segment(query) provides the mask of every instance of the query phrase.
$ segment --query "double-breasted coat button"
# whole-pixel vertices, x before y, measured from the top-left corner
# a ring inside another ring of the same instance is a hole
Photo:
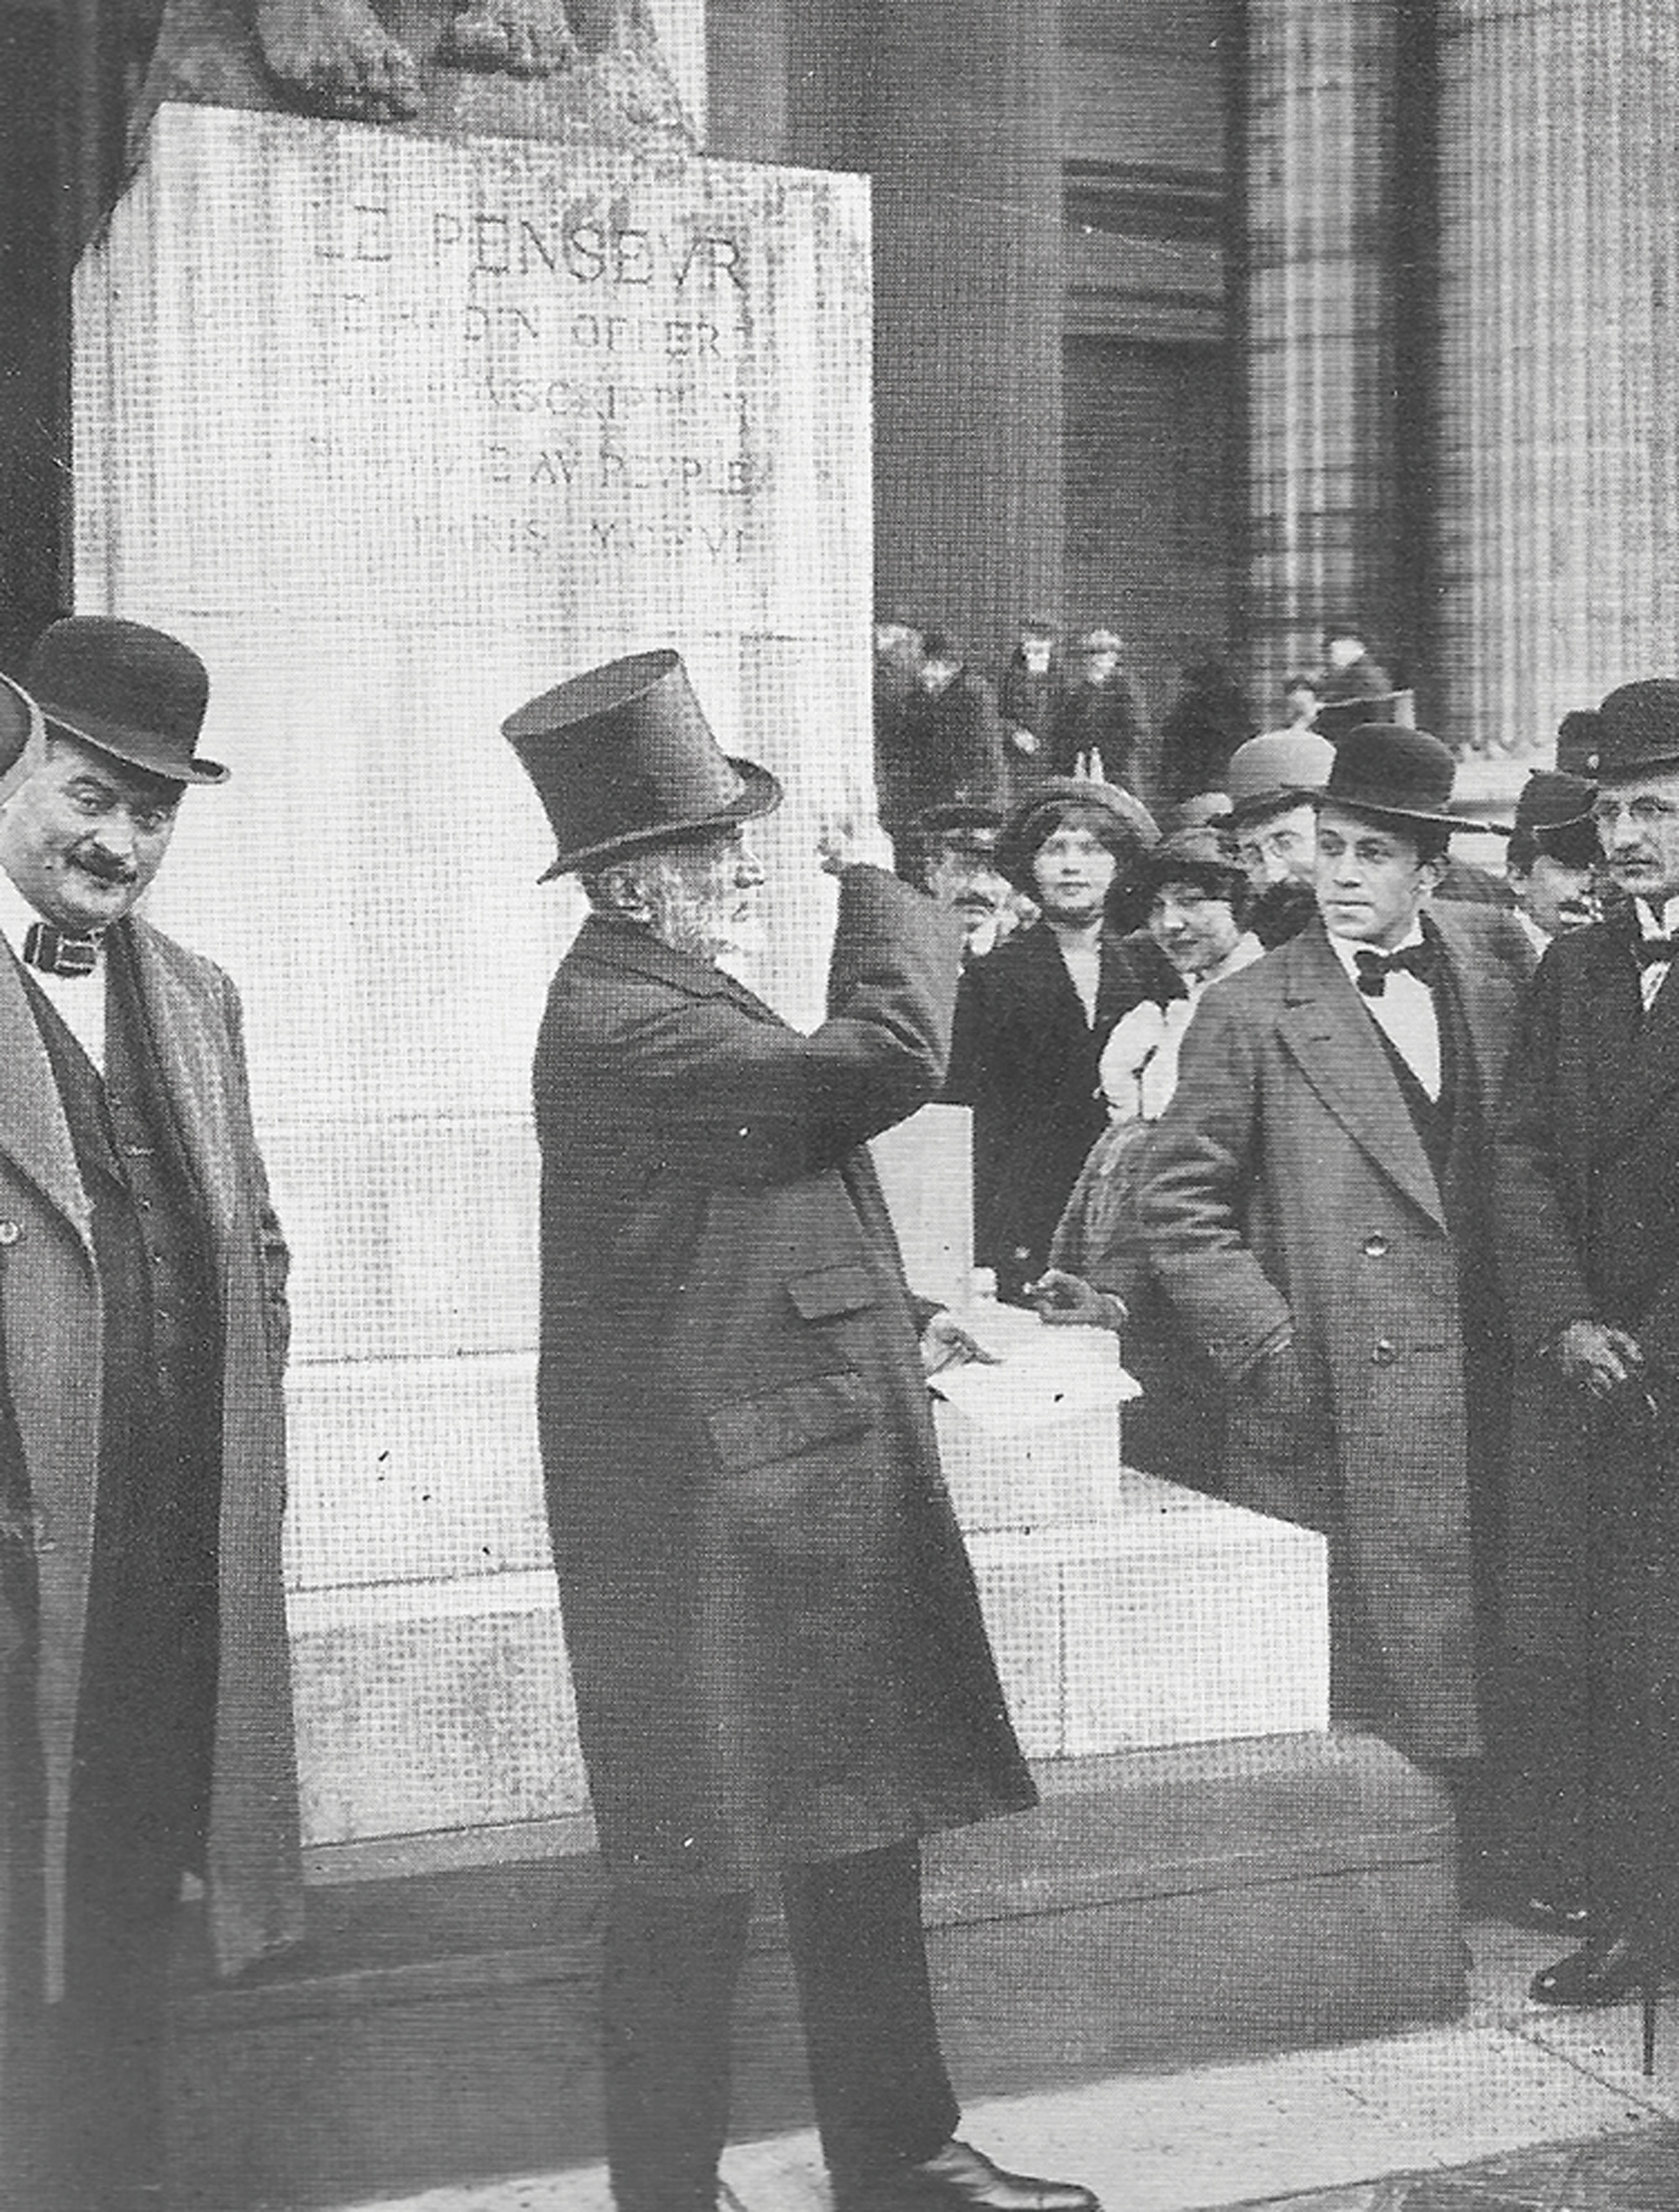
[[[1365,1238],[1362,1247],[1364,1255],[1376,1260],[1385,1256],[1390,1249],[1390,1239],[1379,1232],[1372,1232]]]
[[[21,1224],[10,1219],[0,1219],[0,1247],[9,1246],[20,1242],[22,1233]]]
[[[1396,1346],[1390,1340],[1381,1339],[1373,1346],[1371,1357],[1373,1364],[1384,1367],[1393,1365],[1399,1356]]]

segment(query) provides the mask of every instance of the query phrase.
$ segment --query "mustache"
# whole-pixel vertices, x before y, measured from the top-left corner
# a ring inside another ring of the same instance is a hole
[[[94,847],[79,846],[72,849],[70,858],[83,872],[105,883],[114,885],[131,883],[137,879],[137,872],[131,863],[113,860]]]

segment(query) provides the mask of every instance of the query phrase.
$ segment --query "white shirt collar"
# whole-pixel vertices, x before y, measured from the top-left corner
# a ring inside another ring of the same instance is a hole
[[[21,961],[26,934],[32,925],[47,921],[21,891],[4,868],[0,866],[0,935]],[[103,947],[101,943],[100,954],[102,962]]]
[[[1679,895],[1666,900],[1659,916],[1652,904],[1642,897],[1636,897],[1633,902],[1641,936],[1646,939],[1679,935]]]

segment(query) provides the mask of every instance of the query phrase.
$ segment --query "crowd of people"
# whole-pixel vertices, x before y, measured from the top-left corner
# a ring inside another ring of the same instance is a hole
[[[609,2167],[618,2212],[711,2212],[729,2114],[729,2015],[757,1890],[781,1893],[823,2149],[840,2212],[1098,2212],[1086,2188],[1005,2170],[960,2137],[924,1955],[920,1840],[1035,1803],[939,1460],[925,1378],[982,1347],[907,1285],[866,1142],[940,1093],[974,1111],[976,1257],[1047,1324],[1114,1328],[1148,1387],[1128,1433],[1135,1457],[1326,1535],[1335,1722],[1383,1732],[1452,1792],[1472,1881],[1580,1941],[1534,1983],[1542,2002],[1589,2006],[1652,1984],[1672,1957],[1679,1918],[1679,678],[1634,681],[1569,721],[1563,766],[1522,789],[1500,871],[1453,857],[1456,836],[1499,841],[1453,807],[1455,763],[1344,636],[1311,715],[1182,751],[1200,788],[1150,806],[1125,784],[1140,722],[1110,632],[1079,641],[1080,678],[1057,702],[1050,638],[1031,629],[1009,697],[1031,777],[1006,792],[989,690],[936,636],[904,658],[890,799],[897,839],[836,814],[813,856],[839,887],[827,1019],[794,1030],[734,976],[765,883],[751,830],[782,798],[776,775],[721,749],[673,651],[617,660],[542,692],[502,725],[589,911],[551,983],[532,1073],[542,1170],[537,1427],[577,1719],[605,1871],[600,2046]],[[227,775],[198,750],[210,675],[189,647],[138,623],[69,617],[0,697],[0,2203],[20,2212],[132,2212],[167,2202],[163,2061],[168,1962],[185,1875],[199,1878],[215,1966],[234,1974],[295,1944],[303,1929],[297,1784],[282,1570],[288,1261],[253,1128],[234,984],[137,915],[188,793]]]
[[[945,1097],[973,1109],[976,1261],[1046,1322],[1115,1328],[1145,1395],[1128,1413],[1128,1455],[1141,1466],[1322,1532],[1329,1541],[1334,1719],[1384,1735],[1446,1786],[1457,1813],[1465,1881],[1477,1899],[1580,1939],[1532,1984],[1540,2002],[1592,2005],[1654,1984],[1679,1937],[1679,986],[1665,987],[1679,940],[1679,681],[1636,681],[1569,721],[1564,769],[1534,770],[1501,824],[1455,805],[1453,752],[1394,711],[1398,696],[1350,633],[1335,637],[1323,688],[1291,685],[1292,720],[1214,754],[1221,782],[1148,808],[1113,779],[1047,778],[987,817],[974,805],[922,817],[930,851],[961,842],[965,947]],[[1323,726],[1337,678],[1356,720]],[[927,880],[950,896],[941,858]]]
[[[1046,778],[1075,775],[1137,792],[1157,805],[1175,805],[1221,787],[1234,750],[1260,729],[1243,687],[1225,659],[1209,648],[1192,654],[1181,669],[1181,689],[1159,721],[1158,759],[1142,689],[1115,629],[1093,626],[1063,643],[1051,623],[1029,617],[994,678],[972,665],[950,633],[892,617],[876,623],[873,707],[876,780],[882,821],[903,857],[913,855],[919,817],[930,810],[963,804],[995,809],[1015,805]],[[1370,653],[1357,622],[1335,618],[1324,628],[1322,667],[1290,676],[1282,689],[1287,727],[1321,726],[1333,733],[1378,712],[1408,720],[1409,694],[1395,690],[1387,672]]]

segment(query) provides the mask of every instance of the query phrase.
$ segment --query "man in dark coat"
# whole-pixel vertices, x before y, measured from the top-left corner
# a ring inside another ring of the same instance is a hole
[[[1583,1788],[1591,1820],[1591,1941],[1535,1979],[1535,1996],[1564,2005],[1607,2002],[1661,1971],[1679,1928],[1679,984],[1671,980],[1679,917],[1679,679],[1653,679],[1623,686],[1603,702],[1590,769],[1601,787],[1594,811],[1609,877],[1627,903],[1609,920],[1558,937],[1544,957],[1512,1054],[1498,1133],[1498,1220],[1518,1352],[1548,1387],[1546,1410],[1534,1431],[1548,1446],[1517,1466],[1526,1527],[1515,1530],[1506,1608],[1517,1645],[1546,1669],[1551,1696],[1580,1711],[1592,1755]],[[1559,1656],[1587,1671],[1575,1680],[1558,1672]]]
[[[1099,1058],[1116,1019],[1144,994],[1134,970],[1159,958],[1150,945],[1131,945],[1108,917],[1115,880],[1128,877],[1157,836],[1153,818],[1129,793],[1080,779],[1051,779],[1010,816],[998,844],[998,867],[1040,910],[1040,919],[967,969],[962,978],[945,1098],[973,1109],[975,1261],[995,1273],[1001,1297],[1025,1304],[1029,1285],[1044,1268],[1056,1224],[1093,1143],[1108,1125],[1099,1079]]]
[[[1146,716],[1136,687],[1122,664],[1122,643],[1116,633],[1100,628],[1086,632],[1078,641],[1072,679],[1062,696],[1050,728],[1046,769],[1056,777],[1083,775],[1125,788],[1132,784],[1138,756],[1148,737]]]
[[[1226,1494],[1235,1502],[1320,1529],[1330,1539],[1333,1709],[1345,1720],[1375,1728],[1447,1779],[1469,1783],[1482,1747],[1477,1659],[1485,1625],[1477,1540],[1495,1504],[1505,1389],[1502,1321],[1489,1249],[1490,1104],[1530,956],[1512,920],[1426,908],[1451,830],[1452,755],[1427,733],[1374,726],[1342,744],[1318,806],[1317,921],[1203,1000],[1183,1044],[1178,1088],[1155,1133],[1139,1205],[1156,1277],[1229,1391]]]
[[[620,2212],[696,2212],[713,2205],[727,2116],[728,2014],[756,1885],[782,1885],[819,2126],[840,2206],[971,2205],[1006,2212],[1092,2212],[1086,2191],[1003,2173],[960,2142],[930,2004],[920,1911],[918,1838],[1031,1805],[1036,1796],[1006,1712],[968,1561],[940,1476],[916,1338],[928,1322],[912,1304],[864,1143],[931,1097],[941,1075],[957,964],[952,926],[926,898],[827,839],[841,900],[827,1022],[810,1036],[794,1030],[717,964],[749,930],[763,877],[741,826],[780,802],[776,779],[718,750],[673,653],[599,668],[535,700],[504,726],[546,805],[562,849],[550,873],[580,872],[593,910],[555,977],[536,1052],[533,1092],[543,1165],[539,1428],[563,1613],[601,1848],[611,1876],[603,1993],[609,2163]]]
[[[895,787],[902,813],[897,821],[883,818],[894,839],[900,873],[916,882],[924,855],[904,848],[903,836],[912,818],[929,809],[958,803],[996,809],[1002,804],[1006,776],[1001,724],[989,684],[964,663],[958,645],[946,635],[935,631],[927,634],[916,679],[902,711],[899,737],[900,758]]]
[[[1062,673],[1055,656],[1055,633],[1051,624],[1034,617],[1020,623],[1017,641],[999,678],[998,706],[1005,732],[1010,785],[1009,803],[1018,802],[1047,772],[1047,744],[1064,690]]]
[[[179,641],[135,623],[75,617],[48,629],[27,672],[45,726],[23,779],[0,812],[0,2200],[10,2212],[124,2212],[162,2203],[166,1966],[185,1872],[204,1879],[214,1957],[229,1973],[296,1937],[302,1909],[293,1723],[282,1575],[287,1263],[252,1125],[236,992],[222,971],[150,927],[132,910],[162,863],[186,787],[220,781],[227,771],[193,753],[208,696],[203,664]]]

